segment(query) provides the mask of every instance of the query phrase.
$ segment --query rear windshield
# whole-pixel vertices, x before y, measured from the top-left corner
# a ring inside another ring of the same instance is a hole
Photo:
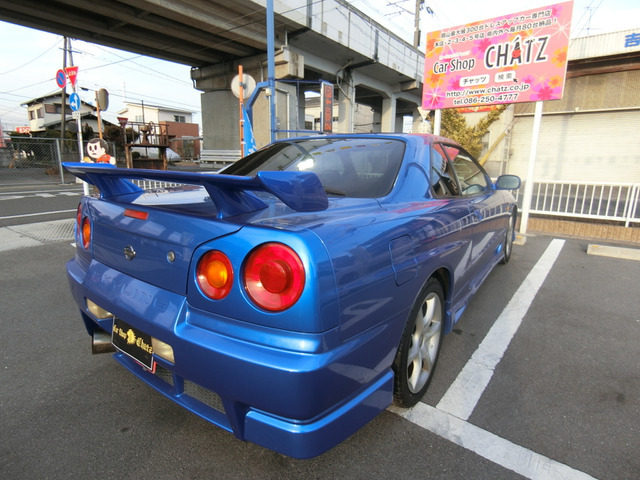
[[[363,138],[345,138],[325,138],[298,140],[277,143],[254,153],[240,160],[220,173],[253,177],[258,171],[309,171],[317,174],[328,195],[362,198],[375,198],[387,195],[393,186],[404,154],[405,144],[401,141],[389,139]]]

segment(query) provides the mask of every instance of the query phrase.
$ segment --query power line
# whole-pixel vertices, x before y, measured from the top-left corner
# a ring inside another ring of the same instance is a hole
[[[578,21],[573,25],[574,37],[578,37],[586,29],[587,31],[587,35],[589,35],[590,31],[591,20],[593,16],[600,7],[603,1],[604,0],[592,0],[590,4],[586,7],[582,15]],[[581,26],[584,19],[585,23],[586,21],[586,25]],[[599,3],[594,6],[597,1]],[[588,18],[584,18],[588,15]]]
[[[24,64],[7,71],[3,72],[0,73],[0,76],[12,73],[33,63],[40,58],[46,54],[60,43],[60,39],[57,39],[55,43],[50,47],[42,53],[37,56]]]
[[[165,107],[170,107],[174,106],[176,109],[184,109],[184,107],[187,107],[195,113],[201,113],[200,108],[195,106],[179,102],[173,102],[171,105],[166,103],[166,98],[160,98],[134,92],[127,92],[127,98],[133,96],[140,100],[147,100],[147,99],[158,102],[158,103]],[[114,92],[109,92],[110,96],[121,98],[125,98],[124,96]],[[128,101],[126,103],[134,103]],[[179,108],[178,105],[183,105]]]
[[[89,44],[96,48],[105,52],[105,53],[113,55],[119,58],[120,60],[97,66],[86,69],[84,70],[93,70],[120,63],[129,62],[151,72],[155,75],[161,75],[171,80],[191,86],[191,82],[188,82],[170,75],[166,73],[147,66],[134,61],[134,59],[143,58],[149,58],[142,55],[138,55],[128,58],[118,54],[114,49],[108,49],[96,44]],[[141,70],[132,69],[139,72]],[[145,71],[140,73],[146,73]]]

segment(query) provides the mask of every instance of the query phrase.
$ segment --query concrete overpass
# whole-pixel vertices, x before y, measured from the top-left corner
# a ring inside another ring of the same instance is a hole
[[[238,104],[229,86],[240,65],[259,82],[267,78],[267,48],[272,45],[275,52],[275,114],[279,138],[292,135],[292,131],[304,129],[304,92],[319,90],[319,79],[334,84],[334,96],[338,104],[338,132],[353,132],[356,104],[371,107],[373,114],[373,131],[397,131],[401,129],[401,118],[407,114],[417,118],[416,108],[421,102],[421,82],[424,65],[423,55],[415,48],[343,0],[277,0],[274,5],[273,40],[267,34],[267,0],[76,0],[0,0],[0,20],[192,66],[193,86],[203,92],[201,100],[205,149],[236,149],[238,144]],[[269,142],[269,100],[264,94],[255,103],[254,127],[258,146]]]

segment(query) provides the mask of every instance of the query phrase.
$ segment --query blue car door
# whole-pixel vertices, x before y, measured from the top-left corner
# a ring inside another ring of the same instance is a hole
[[[460,195],[467,200],[474,223],[471,258],[473,264],[470,268],[473,277],[471,288],[475,289],[488,273],[494,262],[494,258],[502,242],[504,229],[506,225],[504,213],[501,211],[500,204],[487,174],[471,155],[458,147],[446,146],[460,189]]]
[[[478,254],[476,248],[476,239],[481,236],[479,231],[481,214],[478,210],[484,207],[471,204],[472,197],[463,193],[452,159],[456,157],[460,150],[458,146],[437,143],[432,146],[431,161],[431,182],[432,196],[446,200],[446,208],[456,228],[452,228],[451,239],[459,245],[462,252],[460,259],[454,270],[454,279],[459,298],[467,297],[473,290],[474,281],[478,274]],[[458,299],[453,299],[454,304]]]

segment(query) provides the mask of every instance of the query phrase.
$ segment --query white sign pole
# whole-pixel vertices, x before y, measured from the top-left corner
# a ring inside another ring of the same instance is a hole
[[[83,142],[82,125],[80,109],[73,114],[76,119],[77,125],[77,136],[79,155],[79,161],[82,162],[84,161],[84,153]],[[89,184],[83,181],[83,192],[85,196],[90,195]],[[77,93],[77,87],[74,85],[73,87],[74,93]]]
[[[530,154],[527,177],[526,177],[522,214],[519,232],[522,234],[526,234],[533,189],[535,164],[537,152],[537,147],[541,122],[543,106],[543,101],[536,101],[533,128],[531,140],[531,145]]]
[[[440,109],[436,109],[434,115],[434,121],[433,134],[436,135],[440,135],[441,125],[441,117],[442,113]]]

